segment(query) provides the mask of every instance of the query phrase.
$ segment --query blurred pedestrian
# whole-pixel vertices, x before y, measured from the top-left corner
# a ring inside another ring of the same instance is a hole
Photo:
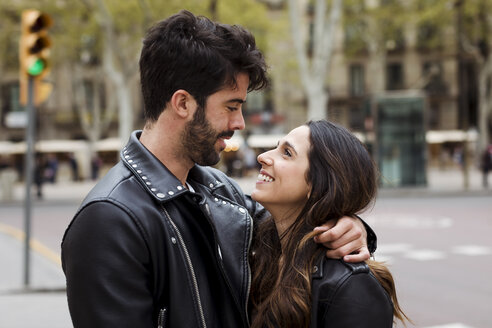
[[[46,166],[45,175],[46,181],[50,182],[51,183],[55,183],[57,178],[58,166],[58,161],[56,155],[52,154],[50,154],[46,162]]]
[[[459,167],[461,169],[463,168],[464,158],[464,151],[462,146],[459,146],[455,148],[453,154],[453,159],[454,161]]]
[[[77,181],[79,180],[79,173],[78,162],[74,154],[70,152],[69,157],[69,164],[71,169],[72,177],[72,181],[76,182]]]
[[[487,147],[483,152],[481,158],[481,167],[483,179],[483,186],[484,188],[488,188],[488,174],[492,169],[492,144],[487,146]]]
[[[102,165],[102,161],[100,157],[96,154],[93,155],[91,162],[91,179],[94,181],[98,179],[99,177],[99,172]]]
[[[43,191],[42,191],[44,180],[45,182],[45,172],[46,164],[43,156],[40,152],[35,155],[35,159],[33,177],[34,183],[36,187],[36,194],[38,199],[42,199],[43,197]]]

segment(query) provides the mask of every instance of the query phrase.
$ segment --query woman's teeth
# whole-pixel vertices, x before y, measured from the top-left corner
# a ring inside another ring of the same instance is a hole
[[[259,174],[258,177],[258,181],[270,182],[274,181],[274,179],[268,176],[263,174]]]

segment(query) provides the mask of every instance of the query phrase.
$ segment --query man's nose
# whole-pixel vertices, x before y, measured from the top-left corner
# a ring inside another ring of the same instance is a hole
[[[243,130],[245,127],[244,116],[243,118],[242,110],[239,110],[235,111],[233,116],[230,122],[230,130]]]

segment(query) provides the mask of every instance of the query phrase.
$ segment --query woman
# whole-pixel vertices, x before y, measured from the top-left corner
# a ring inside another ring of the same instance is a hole
[[[258,156],[258,160],[262,167],[252,197],[259,202],[271,213],[272,217],[257,226],[252,246],[251,261],[253,275],[250,307],[253,327],[344,327],[392,327],[393,316],[403,321],[406,317],[399,307],[391,274],[383,265],[375,262],[348,264],[340,260],[326,259],[322,248],[313,241],[313,228],[331,219],[359,213],[373,202],[377,188],[376,170],[369,154],[357,138],[344,128],[323,120],[310,122],[293,130],[281,140],[276,148]]]

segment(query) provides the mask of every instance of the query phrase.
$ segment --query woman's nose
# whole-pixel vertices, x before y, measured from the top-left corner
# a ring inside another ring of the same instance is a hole
[[[260,164],[265,165],[270,165],[272,164],[272,160],[270,155],[269,157],[269,151],[267,152],[265,152],[259,155],[258,154],[257,160]]]

